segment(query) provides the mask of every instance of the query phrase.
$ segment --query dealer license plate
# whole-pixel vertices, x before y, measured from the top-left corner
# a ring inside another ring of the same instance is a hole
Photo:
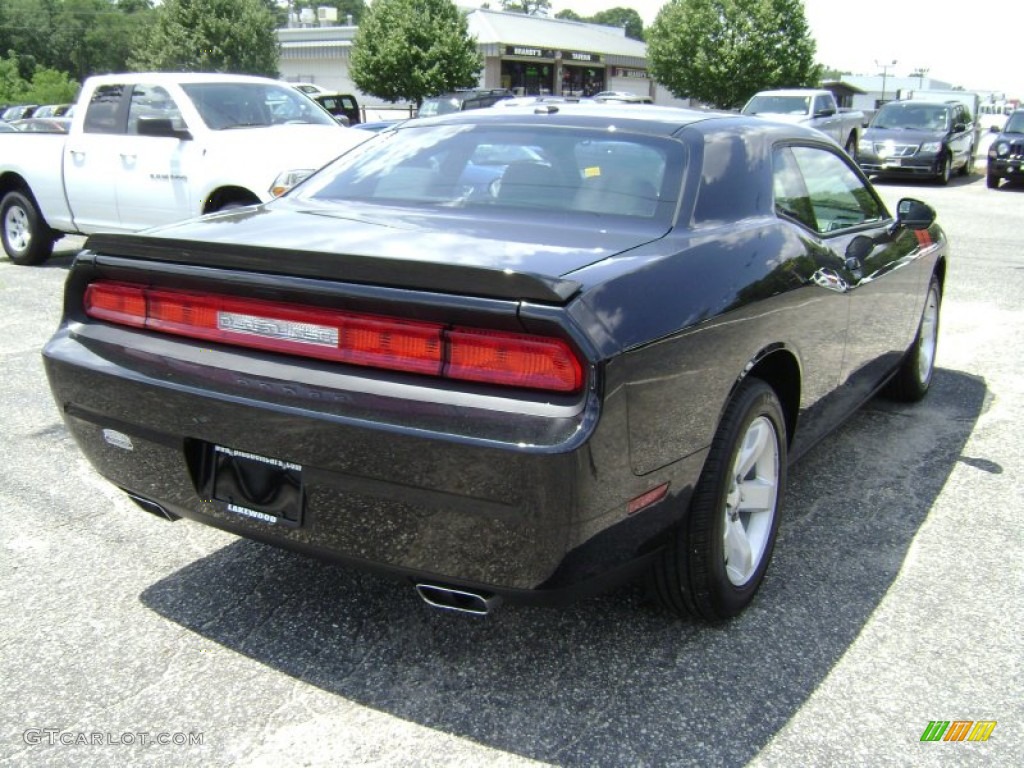
[[[302,467],[297,464],[217,445],[211,445],[208,464],[210,471],[206,485],[213,502],[230,513],[267,524],[295,527],[301,525],[304,502]]]

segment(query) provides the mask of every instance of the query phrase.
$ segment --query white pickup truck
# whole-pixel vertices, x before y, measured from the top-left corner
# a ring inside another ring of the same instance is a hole
[[[859,111],[839,108],[833,94],[827,90],[804,89],[765,90],[755,94],[741,110],[742,114],[762,117],[784,122],[797,123],[819,130],[832,138],[852,156],[856,149],[857,141],[865,120],[864,114]]]
[[[64,234],[135,231],[225,209],[265,202],[371,135],[343,127],[301,91],[271,79],[225,74],[136,73],[89,78],[83,85],[68,134],[0,133],[0,238],[7,256],[17,264],[39,264],[50,256],[54,242]]]

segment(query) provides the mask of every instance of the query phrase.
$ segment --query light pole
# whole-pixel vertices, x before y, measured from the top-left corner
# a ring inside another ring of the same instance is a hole
[[[893,67],[897,64],[897,60],[893,59],[891,63],[885,64],[875,61],[875,65],[883,69],[883,82],[881,99],[881,103],[885,104],[886,98],[886,85],[888,69]]]
[[[923,89],[923,80],[925,76],[929,73],[930,69],[928,68],[920,68],[911,75],[916,76],[919,80],[919,89]]]

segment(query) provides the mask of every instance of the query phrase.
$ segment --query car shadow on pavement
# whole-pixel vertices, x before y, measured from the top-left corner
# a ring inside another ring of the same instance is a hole
[[[745,764],[799,711],[856,639],[895,581],[913,540],[949,476],[990,396],[982,378],[939,368],[927,400],[913,407],[876,398],[793,468],[776,556],[757,600],[741,618],[719,627],[678,620],[646,601],[639,585],[560,608],[505,606],[487,619],[429,610],[408,586],[241,539],[146,588],[140,599],[155,612],[234,651],[337,696],[415,724],[527,758],[563,765]]]

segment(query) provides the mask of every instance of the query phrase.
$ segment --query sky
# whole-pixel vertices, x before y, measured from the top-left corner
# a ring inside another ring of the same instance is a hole
[[[876,63],[898,63],[889,67],[888,74],[903,77],[920,68],[928,68],[930,77],[972,90],[1003,91],[1009,97],[1024,98],[1024,69],[1017,46],[1024,46],[1024,2],[1020,0],[988,0],[978,5],[952,0],[804,0],[805,12],[811,32],[817,43],[817,60],[828,66],[858,74],[882,74]],[[583,16],[614,7],[632,7],[639,13],[646,26],[650,25],[666,0],[551,0],[552,13],[568,8]],[[491,8],[500,8],[500,0],[491,0]]]

